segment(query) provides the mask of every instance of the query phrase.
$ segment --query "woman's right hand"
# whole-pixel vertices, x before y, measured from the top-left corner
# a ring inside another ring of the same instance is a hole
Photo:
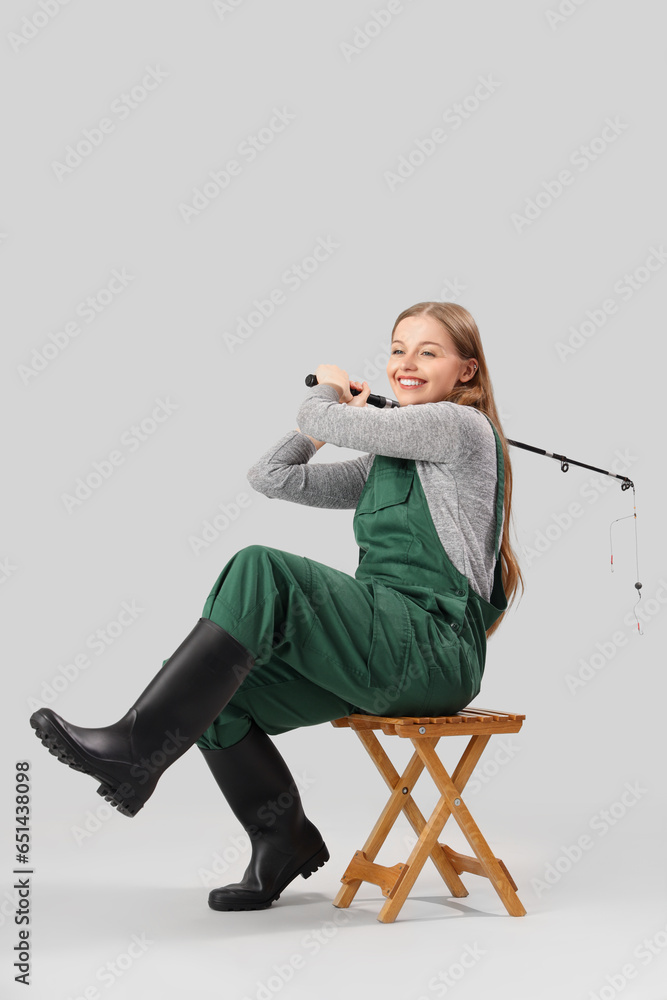
[[[352,399],[345,405],[360,407],[367,406],[367,399],[370,393],[370,387],[367,382],[353,381],[351,380],[349,384],[355,388],[359,390],[359,394],[352,397]]]

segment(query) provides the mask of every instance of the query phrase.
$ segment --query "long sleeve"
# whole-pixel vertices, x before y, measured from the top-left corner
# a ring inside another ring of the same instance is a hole
[[[294,430],[288,432],[252,465],[247,474],[248,483],[257,491],[270,498],[277,498],[315,507],[341,509],[351,509],[356,508],[374,456],[368,454],[343,462],[307,464],[317,450],[313,442],[303,433]],[[338,398],[335,390],[329,387],[334,394]]]
[[[341,404],[336,390],[330,385],[316,385],[310,389],[297,414],[297,423],[301,431],[323,441],[339,446],[385,456],[437,462],[450,462],[478,447],[480,435],[492,434],[485,417],[475,408],[445,401],[401,406],[381,409],[373,406],[357,407]]]

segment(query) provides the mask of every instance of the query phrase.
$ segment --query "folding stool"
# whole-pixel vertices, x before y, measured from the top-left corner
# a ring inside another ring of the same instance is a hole
[[[334,727],[346,727],[354,730],[391,790],[391,795],[361,850],[356,852],[341,879],[343,884],[334,901],[335,907],[344,908],[349,906],[363,881],[379,885],[386,899],[376,919],[387,924],[395,920],[426,860],[430,856],[454,898],[469,895],[459,876],[464,871],[488,877],[510,915],[523,916],[526,912],[516,893],[517,887],[504,863],[494,856],[464,802],[461,794],[491,736],[497,733],[517,733],[526,716],[469,707],[452,716],[430,717],[389,717],[355,714],[331,721]],[[375,858],[402,810],[419,837],[407,861],[390,867],[375,864]],[[375,733],[378,728],[386,734],[410,739],[415,751],[401,776],[397,773]],[[412,798],[412,789],[425,767],[440,791],[440,799],[427,822]],[[451,778],[434,749],[442,736],[465,735],[470,736]],[[437,840],[450,814],[454,817],[476,856],[462,855]]]

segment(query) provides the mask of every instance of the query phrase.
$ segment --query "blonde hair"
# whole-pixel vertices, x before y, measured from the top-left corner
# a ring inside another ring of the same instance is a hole
[[[392,339],[397,326],[405,318],[418,315],[430,315],[441,323],[451,338],[457,353],[462,361],[475,358],[478,366],[473,376],[468,382],[456,384],[444,400],[464,405],[473,406],[489,417],[498,432],[503,452],[505,475],[504,502],[504,526],[500,549],[502,581],[509,607],[513,602],[520,582],[523,595],[525,589],[524,582],[517,558],[510,543],[508,530],[511,522],[512,472],[508,443],[502,428],[495,403],[492,385],[477,325],[471,314],[462,306],[456,303],[435,301],[418,303],[403,311],[396,320],[392,329]],[[497,629],[504,616],[505,610],[486,631],[487,639]]]

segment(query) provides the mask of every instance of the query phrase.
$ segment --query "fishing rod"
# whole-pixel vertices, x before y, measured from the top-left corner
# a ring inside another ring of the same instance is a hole
[[[637,579],[639,577],[637,531],[636,496],[634,483],[629,478],[585,463],[570,459],[563,455],[510,439],[506,439],[509,445],[552,458],[560,462],[562,472],[567,472],[572,464],[620,480],[622,492],[632,488],[633,492],[633,514],[618,518],[611,522],[610,535],[611,572],[614,573],[612,539],[612,528],[615,523],[628,517],[633,517],[635,524],[635,539]],[[401,407],[398,401],[378,394],[370,393],[367,398],[366,403],[379,408],[388,408]],[[310,387],[319,384],[317,378],[313,373],[305,377],[305,384]],[[637,604],[641,598],[642,583],[638,579],[634,586],[638,594]],[[350,394],[359,395],[362,391],[350,385]],[[635,612],[639,634],[643,635],[638,616]]]

